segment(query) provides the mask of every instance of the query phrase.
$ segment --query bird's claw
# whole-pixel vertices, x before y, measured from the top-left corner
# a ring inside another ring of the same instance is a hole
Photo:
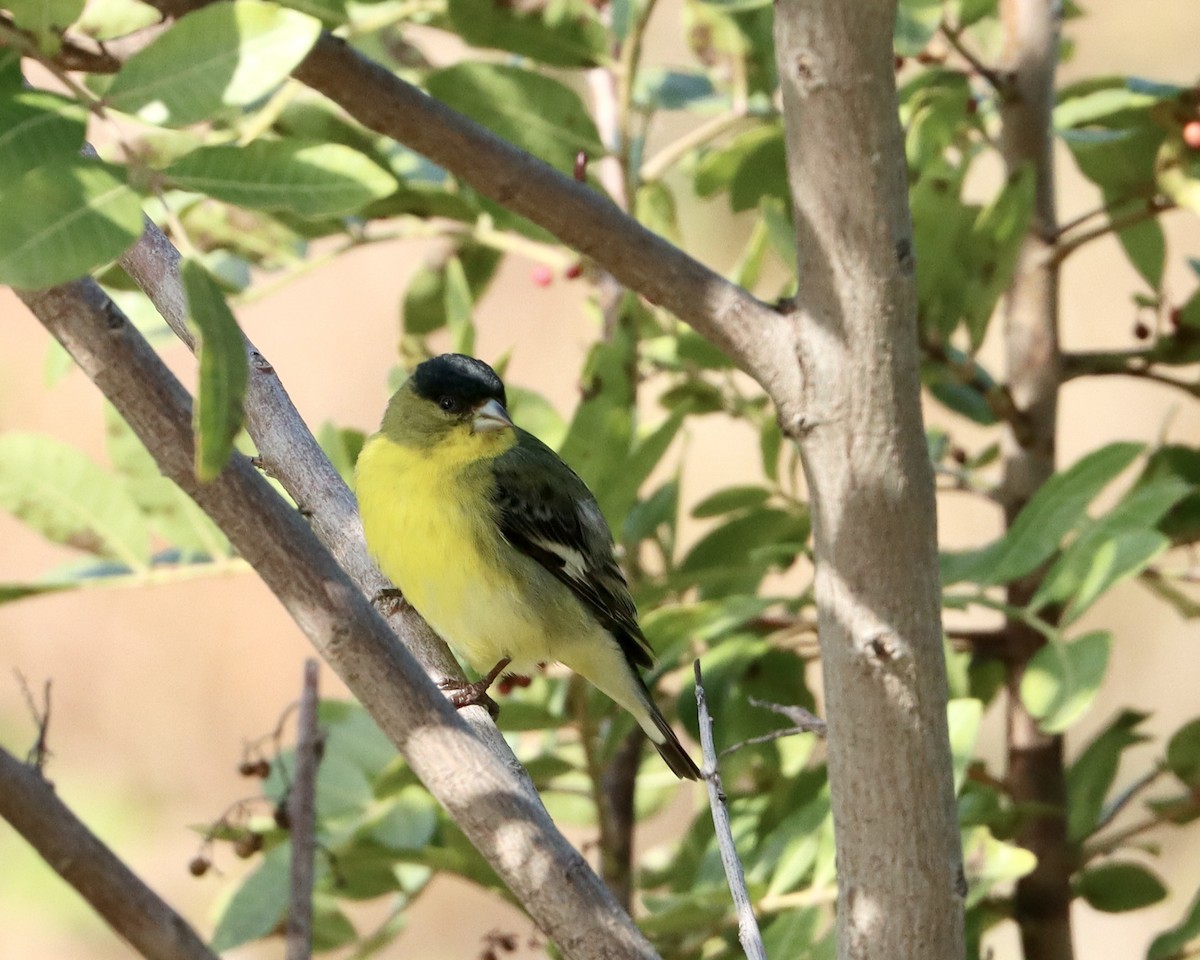
[[[439,688],[446,692],[452,704],[458,709],[470,706],[477,705],[485,707],[494,721],[499,715],[499,705],[488,695],[487,691],[491,684],[492,680],[486,677],[478,681],[470,682],[447,677],[438,683]]]
[[[373,597],[372,603],[385,617],[393,615],[406,607],[407,603],[401,591],[393,587],[380,589]]]

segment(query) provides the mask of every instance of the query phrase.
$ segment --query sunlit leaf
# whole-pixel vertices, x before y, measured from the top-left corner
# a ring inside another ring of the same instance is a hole
[[[1031,659],[1022,678],[1020,690],[1021,700],[1042,729],[1050,733],[1060,733],[1072,725],[1091,705],[1103,680],[1108,663],[1112,637],[1108,631],[1095,631],[1072,641],[1049,641]]]

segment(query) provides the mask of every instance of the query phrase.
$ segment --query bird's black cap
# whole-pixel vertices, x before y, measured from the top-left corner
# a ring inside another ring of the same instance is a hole
[[[492,399],[498,400],[502,406],[507,406],[505,388],[499,377],[489,365],[477,359],[461,354],[444,354],[418,364],[412,375],[412,385],[416,393],[425,399],[436,400],[443,396],[451,396],[462,400],[472,407]]]

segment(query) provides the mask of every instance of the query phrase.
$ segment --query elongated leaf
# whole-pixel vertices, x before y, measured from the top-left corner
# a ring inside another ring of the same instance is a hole
[[[75,279],[120,255],[142,233],[143,219],[139,199],[124,182],[122,169],[95,160],[73,157],[29,170],[0,194],[0,279],[0,283],[27,289],[43,288]]]
[[[268,852],[259,867],[244,880],[225,905],[213,935],[211,946],[214,951],[222,952],[266,935],[276,928],[287,907],[289,891],[289,873],[290,843],[284,843]]]
[[[470,45],[505,50],[552,66],[583,67],[596,65],[604,58],[608,44],[608,36],[593,7],[582,0],[567,0],[561,3],[524,5],[496,3],[492,0],[448,0],[447,13],[456,33]]]
[[[87,117],[86,107],[76,101],[46,91],[26,90],[0,99],[0,185],[6,184],[28,171],[44,165],[74,161],[84,142]]]
[[[1200,719],[1195,719],[1181,727],[1170,739],[1166,753],[1166,762],[1171,771],[1187,786],[1194,788],[1200,787]]]
[[[4,7],[10,10],[17,26],[32,33],[35,37],[41,50],[45,53],[56,53],[60,45],[59,34],[73,23],[83,10],[85,0],[6,0]]]
[[[1137,573],[1169,546],[1169,539],[1155,529],[1160,520],[1193,489],[1188,483],[1176,477],[1165,477],[1135,487],[1116,507],[1085,530],[1064,552],[1047,574],[1030,604],[1032,609],[1039,609],[1049,603],[1071,603],[1063,618],[1064,625],[1074,621],[1105,591],[1119,581]]]
[[[1151,871],[1138,863],[1119,862],[1110,862],[1084,870],[1078,877],[1075,884],[1077,892],[1094,908],[1103,912],[1116,913],[1140,909],[1158,902],[1166,897],[1167,891],[1161,880]]]
[[[755,486],[735,486],[719,490],[704,499],[692,509],[692,516],[697,519],[717,516],[743,509],[764,505],[771,495],[765,487]]]
[[[228,106],[246,106],[266,96],[282,82],[309,51],[319,35],[322,23],[313,17],[261,0],[222,0],[183,16],[164,34],[127,60],[108,91],[107,102],[120,111],[137,114],[149,123],[180,126],[207,120]]]
[[[189,314],[198,334],[199,377],[195,413],[196,447],[196,475],[202,481],[212,480],[221,471],[232,452],[234,440],[243,423],[243,403],[248,377],[248,367],[243,337],[219,287],[202,265],[192,260],[185,260],[181,272],[188,300]]]
[[[1086,514],[1087,506],[1118,474],[1129,466],[1142,450],[1142,445],[1134,443],[1113,443],[1085,456],[1070,468],[1060,472],[1047,481],[1019,515],[1006,536],[989,546],[978,550],[943,556],[942,573],[946,584],[972,579],[986,585],[1003,584],[1031,572],[1051,557],[1062,539]]]
[[[1071,726],[1090,707],[1104,678],[1111,647],[1111,633],[1097,630],[1072,641],[1050,641],[1031,658],[1022,680],[1020,690],[1021,699],[1032,716],[1038,719],[1041,728],[1050,733],[1059,733]]]
[[[948,724],[953,762],[955,792],[961,791],[967,769],[974,756],[974,749],[983,712],[983,703],[979,700],[971,698],[952,699],[948,705]]]
[[[602,157],[604,149],[589,113],[577,93],[554,79],[518,67],[475,62],[463,62],[431,74],[425,83],[429,93],[449,106],[479,122],[498,135],[562,171],[572,170],[577,154],[582,151],[590,158]]]
[[[225,536],[203,510],[172,481],[163,476],[154,460],[133,431],[110,404],[105,406],[106,443],[109,459],[117,473],[121,476],[130,495],[158,533],[165,541],[185,554],[215,558],[229,555],[230,549]]]
[[[338,216],[352,213],[374,200],[387,196],[400,186],[393,175],[351,147],[333,143],[290,140],[259,141],[243,147],[227,146],[204,147],[190,153],[168,169],[167,175],[180,186],[241,206],[272,211],[284,211],[306,217]]]
[[[1067,784],[1070,801],[1068,808],[1068,837],[1073,842],[1079,842],[1091,835],[1100,819],[1106,798],[1114,783],[1122,752],[1130,746],[1147,741],[1147,737],[1137,732],[1137,728],[1148,718],[1148,714],[1124,710],[1099,734],[1094,738],[1071,766],[1067,774]]]
[[[79,451],[49,437],[34,434],[12,433],[0,436],[0,506],[49,539],[104,556],[135,570],[145,569],[149,555],[149,534],[145,519],[125,486]]]
[[[622,530],[628,514],[637,500],[640,488],[663,457],[682,425],[685,415],[682,411],[676,411],[655,429],[635,443],[621,472],[597,494],[602,511],[614,530]]]
[[[444,291],[447,325],[451,338],[451,349],[456,352],[470,355],[474,353],[475,329],[473,314],[473,299],[468,281],[462,263],[458,257],[451,257],[446,263],[444,271],[445,282]]]
[[[1200,892],[1199,890],[1191,902],[1185,915],[1176,926],[1157,936],[1148,949],[1147,960],[1163,960],[1182,955],[1187,945],[1200,937]]]

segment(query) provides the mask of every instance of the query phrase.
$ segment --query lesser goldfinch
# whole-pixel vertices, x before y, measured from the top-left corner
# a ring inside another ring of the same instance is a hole
[[[455,703],[479,702],[501,671],[527,675],[536,664],[559,661],[581,675],[631,713],[677,777],[697,780],[701,774],[652,700],[637,668],[652,666],[652,653],[639,626],[635,606],[614,556],[613,539],[596,500],[581,478],[544,443],[515,425],[507,413],[505,387],[490,366],[466,355],[448,354],[421,363],[390,400],[379,432],[366,441],[356,467],[356,487],[368,547],[382,570],[435,631],[484,678],[459,690]]]

